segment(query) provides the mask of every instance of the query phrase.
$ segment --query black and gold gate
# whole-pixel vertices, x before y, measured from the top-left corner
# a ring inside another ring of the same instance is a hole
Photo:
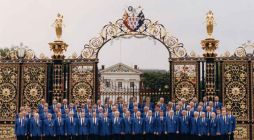
[[[253,69],[253,63],[250,56],[242,56],[238,57],[236,56],[232,58],[228,58],[228,60],[225,60],[221,63],[223,63],[222,68],[222,91],[223,103],[224,103],[226,107],[228,107],[232,109],[232,113],[236,116],[237,120],[237,125],[236,132],[239,136],[240,137],[244,139],[248,139],[253,138],[253,124],[252,126],[253,120],[253,85],[253,72],[252,67]],[[243,52],[245,53],[245,49]]]
[[[197,62],[193,60],[188,60],[182,61],[179,59],[174,59],[174,60],[172,63],[172,68],[171,72],[173,73],[171,80],[172,78],[172,98],[175,98],[177,102],[178,101],[182,98],[184,98],[188,100],[189,102],[192,98],[197,97],[197,99],[200,95],[198,94],[199,88],[198,90],[199,85],[198,78],[199,80],[198,73],[198,62]]]
[[[48,58],[43,55],[37,58],[32,50],[27,50],[21,47],[15,50],[10,51],[8,57],[0,57],[0,139],[14,137],[14,121],[21,106],[29,106],[36,108],[41,99],[45,99],[51,104],[52,99],[56,99],[60,101],[64,98],[68,98],[71,102],[78,101],[83,103],[89,98],[94,101],[100,97],[99,89],[98,54],[101,48],[108,42],[116,38],[122,37],[129,38],[134,37],[138,38],[147,37],[154,39],[162,43],[169,52],[169,66],[170,72],[169,91],[169,95],[165,96],[177,100],[184,98],[190,100],[195,97],[202,99],[205,95],[211,100],[218,95],[226,107],[231,108],[233,113],[237,118],[237,126],[235,136],[238,139],[253,139],[253,133],[254,127],[253,123],[254,117],[254,111],[252,107],[254,103],[253,87],[254,83],[254,77],[253,44],[249,42],[238,48],[232,56],[227,51],[223,57],[217,57],[216,50],[220,42],[212,37],[214,17],[211,11],[206,16],[208,37],[201,41],[201,46],[204,50],[203,57],[197,56],[194,51],[187,55],[182,43],[179,43],[178,39],[170,35],[163,25],[145,18],[142,11],[136,11],[134,15],[130,10],[124,12],[123,18],[105,25],[98,37],[92,38],[79,55],[74,54],[66,59],[62,52],[67,50],[68,45],[61,39],[63,16],[58,15],[55,24],[57,39],[49,44],[53,54],[51,58]],[[139,21],[137,25],[131,27],[127,20],[132,16],[138,17]],[[252,48],[252,52],[247,52],[248,48]]]
[[[14,133],[13,126],[13,122],[15,119],[20,106],[29,106],[33,108],[37,107],[39,101],[44,98],[47,98],[48,84],[47,79],[48,81],[48,62],[38,61],[37,60],[31,61],[23,59],[23,60],[19,59],[19,60],[15,57],[5,60],[1,60],[0,67],[0,119],[1,123],[0,132],[0,138],[4,138],[4,136],[13,137]],[[14,53],[16,52],[11,52]]]

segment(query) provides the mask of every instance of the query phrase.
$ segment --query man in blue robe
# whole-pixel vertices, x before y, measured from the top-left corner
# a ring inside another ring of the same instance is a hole
[[[44,120],[43,127],[43,135],[45,138],[45,140],[54,140],[56,137],[56,133],[54,120],[52,119],[52,115],[50,112],[47,116],[47,119]]]
[[[178,116],[177,118],[174,114],[174,112],[175,111],[171,110],[170,109],[168,117],[166,117],[166,121],[165,124],[166,122],[165,130],[167,137],[167,139],[175,140],[176,139],[176,135],[180,134],[179,133],[179,123]]]
[[[111,136],[111,119],[108,118],[108,112],[104,112],[102,117],[100,118],[99,123],[99,130],[100,140],[110,140]]]
[[[124,118],[123,119],[123,127],[124,139],[127,140],[131,140],[132,132],[133,118],[131,118],[130,113],[130,111],[126,111],[126,114]]]
[[[152,140],[154,139],[155,131],[155,127],[156,123],[155,119],[156,120],[154,116],[153,115],[152,110],[149,110],[148,112],[148,116],[145,118],[144,123],[144,133],[146,140]]]
[[[27,122],[25,118],[24,120],[24,115],[21,111],[21,113],[19,113],[18,117],[15,122],[15,132],[17,139],[18,140],[25,140],[27,133]]]
[[[82,112],[80,115],[80,116],[77,122],[78,128],[78,140],[88,140],[89,130],[89,119],[85,117],[85,112]]]
[[[123,122],[121,116],[120,118],[120,113],[119,111],[115,111],[114,113],[114,117],[112,119],[112,135],[114,140],[120,140],[121,138],[121,134],[123,134]]]

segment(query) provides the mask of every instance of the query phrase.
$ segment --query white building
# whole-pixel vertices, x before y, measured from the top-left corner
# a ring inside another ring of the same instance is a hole
[[[137,68],[137,64],[133,67],[128,66],[122,63],[118,63],[114,65],[107,68],[103,65],[100,71],[100,80],[101,78],[100,87],[100,92],[103,93],[111,93],[122,92],[126,93],[124,98],[127,100],[131,95],[132,97],[132,92],[135,91],[136,92],[140,87],[141,76],[142,72]],[[102,93],[101,99],[105,98],[106,95],[103,95]],[[114,97],[109,97],[112,98],[116,98]],[[112,95],[114,94],[109,94]],[[134,90],[133,88],[134,86]]]

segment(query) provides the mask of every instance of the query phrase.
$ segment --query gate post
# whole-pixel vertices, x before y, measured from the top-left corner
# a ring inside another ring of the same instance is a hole
[[[206,63],[206,67],[205,72],[206,70],[205,87],[205,95],[201,95],[203,96],[207,96],[209,100],[212,100],[214,97],[216,92],[215,91],[215,61],[214,61],[217,54],[216,55],[215,51],[217,48],[219,41],[212,38],[206,38],[206,39],[201,41],[202,49],[206,50],[205,51],[203,55],[205,57]]]
[[[63,52],[67,50],[68,44],[67,44],[61,39],[62,35],[63,19],[63,15],[59,14],[58,13],[56,20],[55,18],[54,27],[55,25],[56,40],[54,41],[49,43],[50,47],[50,51],[51,49],[53,52],[52,58],[53,60],[53,85],[52,83],[53,91],[53,99],[57,99],[59,103],[60,101],[61,103],[62,99],[67,97],[67,95],[63,94],[67,91],[64,91],[65,89],[64,85],[65,83],[64,71],[65,69],[63,62],[63,61],[65,57],[63,54]]]
[[[64,82],[65,84],[64,77],[64,68],[63,61],[65,57],[63,54],[63,51],[67,49],[68,45],[65,42],[61,41],[56,41],[49,43],[50,47],[50,49],[54,52],[52,56],[53,62],[53,81],[52,85],[53,89],[52,93],[53,95],[53,99],[57,99],[58,102],[61,102],[63,98],[67,98],[66,97],[64,89]]]
[[[100,97],[100,92],[99,94],[100,88],[99,90],[100,86],[99,80],[100,76],[99,78],[98,62],[98,60],[97,58],[94,62],[94,73],[95,79],[94,83],[95,81],[94,95],[94,102],[96,103],[97,100],[100,99],[99,95]]]
[[[168,91],[165,91],[169,93],[169,99],[170,101],[175,98],[173,94],[174,93],[173,88],[174,88],[172,84],[173,74],[173,66],[171,57],[168,59],[169,63],[169,75],[170,79],[169,77],[170,80],[168,82],[168,87],[169,85]]]
[[[212,35],[213,31],[214,19],[212,11],[210,11],[207,13],[206,20],[207,24],[206,29],[207,27],[207,33],[208,37],[205,39],[201,41],[202,48],[205,52],[204,51],[203,55],[206,61],[206,65],[205,72],[206,70],[205,87],[205,95],[201,95],[203,96],[207,96],[208,100],[212,100],[216,95],[215,82],[215,61],[214,61],[216,56],[217,56],[216,52],[215,52],[218,46],[219,42],[219,41],[213,38]]]

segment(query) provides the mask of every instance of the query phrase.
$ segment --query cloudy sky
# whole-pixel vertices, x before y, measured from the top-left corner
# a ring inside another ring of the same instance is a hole
[[[63,36],[64,41],[69,44],[68,52],[64,53],[68,56],[75,52],[79,54],[83,47],[92,37],[96,37],[100,32],[103,26],[111,21],[115,21],[122,17],[124,10],[130,5],[136,7],[140,5],[144,10],[145,17],[154,21],[158,21],[164,25],[170,33],[179,39],[184,45],[188,52],[194,51],[202,55],[202,50],[199,42],[206,37],[205,30],[204,18],[209,9],[214,12],[217,24],[215,28],[214,36],[220,41],[218,52],[221,54],[228,50],[233,53],[235,48],[248,40],[253,40],[254,34],[254,0],[187,0],[0,0],[0,47],[9,47],[13,45],[18,45],[21,41],[35,51],[37,55],[44,53],[49,56],[52,55],[47,44],[55,39],[54,27],[51,27],[58,12],[64,14],[64,22],[65,26]],[[106,67],[119,62],[125,63],[131,66],[137,64],[141,68],[168,69],[168,54],[163,45],[155,41],[147,39],[134,39],[123,39],[115,40],[106,44],[99,53],[100,65],[105,63]]]

